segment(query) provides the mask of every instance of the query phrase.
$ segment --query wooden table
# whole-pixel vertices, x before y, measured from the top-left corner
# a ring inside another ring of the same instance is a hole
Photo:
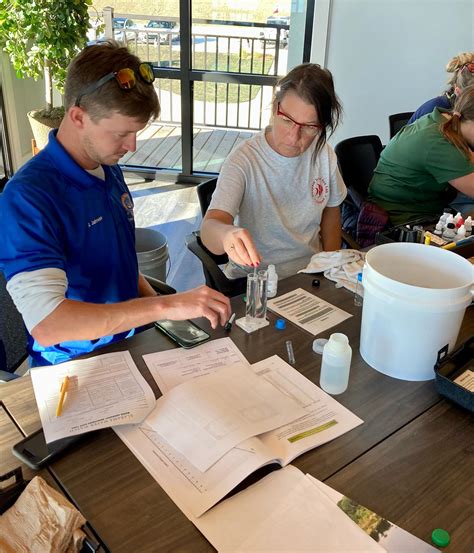
[[[312,275],[298,275],[280,283],[279,294],[299,287],[315,292],[324,299],[353,314],[351,318],[321,335],[327,337],[336,330],[348,335],[353,352],[349,389],[338,400],[364,420],[364,424],[341,437],[297,458],[293,464],[428,542],[434,527],[443,527],[451,533],[452,543],[445,551],[472,552],[474,529],[472,506],[473,474],[473,424],[467,412],[444,400],[437,394],[433,382],[406,382],[388,377],[370,368],[362,359],[358,351],[361,309],[353,305],[353,294],[322,278],[320,290],[311,287]],[[93,434],[52,465],[49,470],[80,509],[108,548],[114,552],[196,551],[213,551],[212,547],[174,504],[110,428]],[[275,314],[269,313],[270,326],[250,335],[235,327],[230,336],[252,364],[275,353],[286,359],[285,340],[292,339],[298,370],[315,383],[319,383],[321,357],[313,352],[311,347],[314,337],[289,323],[284,331],[274,330]],[[142,359],[143,354],[174,347],[167,338],[153,329],[107,349],[107,351],[129,349],[137,365],[158,396],[159,391]],[[31,431],[36,427],[30,420],[36,411],[28,378],[0,388],[0,395],[14,416]],[[467,310],[459,338],[460,343],[474,333],[474,319],[472,307]],[[239,316],[244,312],[242,298],[235,298],[232,305]],[[213,339],[226,334],[220,329],[212,332]]]

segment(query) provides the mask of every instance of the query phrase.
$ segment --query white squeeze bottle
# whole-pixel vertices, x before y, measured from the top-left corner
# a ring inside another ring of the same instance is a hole
[[[347,389],[351,362],[352,352],[347,336],[340,333],[333,333],[324,347],[323,352],[320,376],[320,387],[329,394],[336,395],[342,393]]]
[[[269,264],[267,271],[267,297],[270,298],[275,297],[277,293],[278,280],[278,276],[276,272],[274,264]]]

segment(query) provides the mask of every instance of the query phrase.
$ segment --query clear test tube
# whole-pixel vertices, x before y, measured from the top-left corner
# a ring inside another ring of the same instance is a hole
[[[267,270],[261,270],[257,272],[258,290],[258,296],[256,308],[256,318],[266,320],[267,302],[267,297],[268,289],[267,291],[268,281],[268,274]]]
[[[246,318],[249,323],[256,318],[256,304],[258,293],[258,284],[257,275],[255,272],[247,274],[246,307]]]
[[[257,323],[266,318],[267,298],[267,271],[262,270],[255,273],[249,273],[247,276],[247,289],[246,318],[249,323]]]

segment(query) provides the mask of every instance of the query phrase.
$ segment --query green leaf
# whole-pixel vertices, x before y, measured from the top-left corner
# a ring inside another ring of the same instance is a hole
[[[18,78],[32,77],[37,79],[43,76],[45,66],[49,62],[52,79],[59,90],[63,89],[66,73],[66,67],[74,56],[85,47],[89,25],[88,7],[92,5],[91,0],[0,0],[0,46],[9,57]]]

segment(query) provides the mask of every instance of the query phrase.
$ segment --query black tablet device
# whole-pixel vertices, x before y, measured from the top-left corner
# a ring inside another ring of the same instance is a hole
[[[81,439],[83,435],[79,435],[65,438],[47,444],[44,436],[43,429],[40,429],[26,437],[12,447],[12,453],[32,469],[37,470],[44,466],[55,458],[68,447]]]

